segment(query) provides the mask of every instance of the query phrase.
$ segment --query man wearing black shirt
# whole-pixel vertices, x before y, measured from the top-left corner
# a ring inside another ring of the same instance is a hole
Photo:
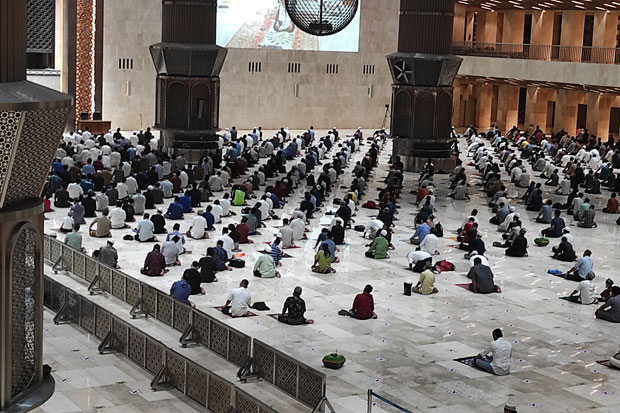
[[[200,274],[201,282],[206,283],[216,282],[219,280],[215,277],[216,269],[216,264],[214,259],[215,249],[210,246],[207,250],[207,255],[199,260]]]
[[[153,222],[154,226],[154,234],[163,234],[167,233],[167,231],[165,227],[166,223],[165,219],[163,215],[163,210],[162,208],[158,208],[158,210],[157,214],[152,215],[150,219]]]
[[[94,193],[91,189],[87,195],[82,201],[81,203],[84,208],[84,217],[90,218],[92,217],[96,217],[96,212],[95,214],[96,206],[96,202],[93,197],[94,197]]]
[[[314,320],[306,319],[304,316],[306,310],[305,301],[301,298],[302,288],[298,286],[294,289],[292,296],[287,298],[284,304],[282,312],[278,319],[281,322],[291,325],[313,324]]]
[[[152,186],[149,186],[147,190],[144,194],[145,200],[145,209],[154,209],[155,207],[154,197],[152,192],[153,188]]]
[[[345,230],[341,223],[341,219],[336,219],[336,223],[335,224],[332,228],[330,232],[330,235],[332,239],[336,245],[340,245],[344,244],[345,232]]]
[[[194,261],[189,269],[185,270],[182,278],[187,281],[191,288],[191,295],[205,295],[205,290],[201,286],[201,274],[199,271],[200,266],[198,262]]]
[[[58,189],[55,193],[54,202],[54,206],[60,208],[67,208],[71,206],[69,202],[69,194],[65,186],[64,188]]]

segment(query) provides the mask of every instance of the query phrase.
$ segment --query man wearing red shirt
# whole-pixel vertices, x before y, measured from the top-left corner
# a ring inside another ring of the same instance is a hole
[[[247,217],[243,216],[241,220],[241,223],[236,226],[236,230],[238,231],[240,235],[239,244],[243,244],[252,243],[254,242],[248,238],[249,232],[249,228],[247,224]]]
[[[144,266],[140,271],[143,275],[152,276],[163,276],[167,270],[165,269],[166,265],[164,256],[160,253],[160,244],[156,244],[151,252],[147,254],[145,261]]]
[[[366,285],[364,289],[363,293],[357,295],[353,303],[352,309],[348,311],[342,310],[338,313],[341,315],[348,315],[355,318],[363,320],[369,319],[371,318],[376,320],[377,316],[374,312],[374,301],[373,297],[371,293],[374,288],[370,285]]]

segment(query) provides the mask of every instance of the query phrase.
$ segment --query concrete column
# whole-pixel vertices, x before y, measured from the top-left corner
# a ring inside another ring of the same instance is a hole
[[[476,126],[480,131],[487,130],[491,124],[491,109],[492,105],[493,89],[492,85],[484,84],[474,87],[474,94],[476,98]]]
[[[577,115],[579,99],[579,93],[577,92],[564,90],[560,90],[557,92],[556,107],[556,117],[555,128],[556,130],[563,129],[571,136],[575,135],[577,124]]]
[[[453,38],[453,42],[457,43],[461,43],[465,41],[465,22],[466,8],[462,4],[456,3],[454,9],[454,19]]]
[[[533,88],[527,88],[526,113],[526,125],[534,124],[534,126],[538,126],[544,131],[546,127],[547,115],[547,105],[552,96],[553,91],[545,89]]]
[[[602,138],[604,140],[608,135],[610,123],[610,111],[614,97],[601,94],[594,92],[588,93],[588,102],[587,125],[590,133]]]
[[[461,110],[462,90],[461,85],[458,79],[454,82],[453,103],[453,109],[452,118],[451,122],[453,127],[459,128],[463,126],[461,120]]]
[[[616,38],[618,22],[618,13],[595,12],[594,17],[593,46],[591,61],[597,63],[614,63],[615,59],[615,51],[617,39]]]
[[[523,39],[524,25],[525,13],[521,11],[505,11],[504,14],[503,28],[502,43],[508,43],[523,44]]]
[[[497,119],[500,129],[504,132],[510,130],[513,126],[518,125],[518,114],[519,92],[519,87],[510,85],[499,85],[498,102],[498,108]]]
[[[583,40],[585,17],[585,12],[581,11],[562,11],[562,21],[561,46],[559,56],[560,60],[564,61],[575,62],[581,61],[581,48],[583,44]]]
[[[535,59],[542,60],[550,60],[551,56],[551,47],[540,47],[543,46],[551,46],[553,39],[553,26],[554,14],[549,12],[541,11],[534,11],[532,14],[532,31],[530,52],[530,56]]]
[[[498,17],[496,12],[484,11],[478,12],[477,27],[477,42],[484,43],[497,43],[497,27]]]

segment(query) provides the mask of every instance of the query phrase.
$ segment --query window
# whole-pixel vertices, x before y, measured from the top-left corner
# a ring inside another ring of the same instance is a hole
[[[118,68],[121,70],[132,70],[134,67],[132,58],[120,58],[118,62]]]
[[[365,65],[363,65],[363,74],[366,75],[374,75],[375,73],[375,65],[367,64]]]
[[[262,62],[249,62],[248,65],[248,71],[251,73],[260,73],[262,70]]]
[[[301,65],[301,63],[288,63],[288,73],[300,73]]]

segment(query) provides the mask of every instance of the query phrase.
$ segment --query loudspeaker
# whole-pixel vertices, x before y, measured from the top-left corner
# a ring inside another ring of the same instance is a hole
[[[90,119],[89,113],[87,112],[81,112],[80,115],[80,120],[81,120],[85,121]]]
[[[98,121],[102,120],[102,116],[101,112],[100,112],[97,111],[93,113],[93,120]]]

